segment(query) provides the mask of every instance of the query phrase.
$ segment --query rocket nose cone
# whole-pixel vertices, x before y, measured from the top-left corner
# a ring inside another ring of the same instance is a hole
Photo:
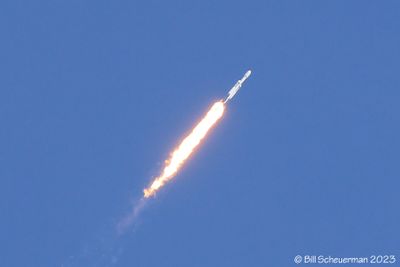
[[[250,70],[248,70],[245,75],[247,77],[249,77],[251,75],[252,71]]]

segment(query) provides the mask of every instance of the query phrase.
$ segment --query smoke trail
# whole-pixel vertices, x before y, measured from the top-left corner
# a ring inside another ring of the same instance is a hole
[[[223,101],[219,101],[213,104],[213,105],[206,115],[195,127],[192,131],[181,143],[174,151],[171,155],[170,159],[166,161],[167,164],[163,170],[161,175],[156,178],[155,179],[148,188],[144,189],[144,198],[148,198],[154,195],[162,186],[173,178],[196,147],[200,144],[201,140],[205,137],[208,132],[222,116],[225,108]]]
[[[133,223],[145,206],[146,202],[146,199],[142,197],[133,207],[130,213],[129,213],[118,223],[116,228],[117,232],[118,235],[122,235]]]

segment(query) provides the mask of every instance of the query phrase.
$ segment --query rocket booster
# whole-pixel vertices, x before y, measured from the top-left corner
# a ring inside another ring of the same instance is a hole
[[[235,96],[236,93],[238,92],[242,85],[245,81],[251,74],[251,70],[248,70],[242,78],[229,90],[228,95],[224,102],[225,103],[226,103]]]

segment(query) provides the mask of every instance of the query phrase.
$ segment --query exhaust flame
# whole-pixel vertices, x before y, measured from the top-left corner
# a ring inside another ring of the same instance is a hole
[[[152,196],[167,182],[173,178],[186,160],[192,153],[195,148],[199,145],[201,141],[216,122],[222,117],[225,107],[223,101],[219,101],[213,104],[213,105],[206,115],[196,126],[192,131],[180,144],[177,149],[175,149],[170,158],[166,163],[167,164],[162,172],[162,174],[154,180],[148,188],[144,189],[144,197],[148,198]]]

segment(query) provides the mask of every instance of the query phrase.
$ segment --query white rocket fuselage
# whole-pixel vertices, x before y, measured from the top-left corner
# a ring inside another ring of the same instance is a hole
[[[224,103],[226,103],[235,96],[236,93],[238,92],[242,85],[245,81],[251,74],[251,70],[248,70],[242,78],[230,89],[228,93],[228,97],[225,99]]]

